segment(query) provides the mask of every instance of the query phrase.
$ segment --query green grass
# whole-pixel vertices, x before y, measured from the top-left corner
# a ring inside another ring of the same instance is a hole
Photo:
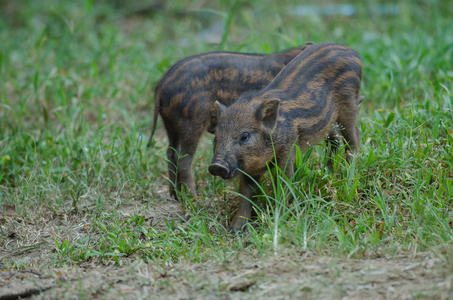
[[[299,3],[288,1],[274,9],[258,1],[210,2],[203,8],[182,0],[167,5],[167,9],[145,17],[135,14],[133,5],[109,5],[108,1],[47,1],[0,3],[9,9],[0,9],[0,206],[14,204],[17,215],[24,219],[65,216],[88,220],[89,226],[82,235],[63,238],[54,235],[54,256],[46,266],[91,262],[95,264],[121,264],[129,259],[162,262],[226,260],[245,250],[264,254],[295,248],[306,248],[330,255],[361,257],[375,253],[397,254],[402,251],[416,252],[445,245],[453,240],[453,34],[451,30],[453,7],[450,1],[398,2],[399,15],[367,15],[365,5],[358,1],[359,14],[353,17],[331,16],[323,18],[290,16],[286,7]],[[225,229],[233,210],[231,203],[236,194],[222,190],[237,190],[237,182],[231,185],[209,175],[207,169],[212,153],[210,137],[203,139],[193,164],[201,195],[198,199],[183,198],[182,205],[186,214],[157,225],[145,217],[147,211],[163,198],[159,191],[167,183],[165,153],[167,143],[161,121],[154,148],[145,148],[150,133],[154,86],[170,65],[187,55],[219,49],[250,52],[273,52],[309,42],[335,42],[351,46],[360,53],[364,66],[362,92],[365,98],[360,110],[362,141],[360,153],[351,166],[344,162],[344,152],[337,155],[334,175],[327,170],[324,145],[317,146],[299,155],[296,173],[290,182],[280,177],[274,182],[266,175],[261,196],[256,202],[257,218],[249,224],[247,233],[237,236],[229,236]],[[219,20],[224,24],[218,45],[197,39],[197,33]],[[284,214],[278,214],[280,204],[289,192],[294,202]],[[122,209],[131,205],[137,208],[133,213],[121,214]],[[21,267],[27,261],[16,261],[16,267]],[[8,239],[2,239],[0,247],[5,247]]]

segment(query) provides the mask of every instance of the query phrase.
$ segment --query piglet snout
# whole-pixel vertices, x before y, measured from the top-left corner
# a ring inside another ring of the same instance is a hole
[[[223,178],[226,178],[229,173],[229,168],[228,164],[224,161],[218,160],[216,160],[212,162],[212,163],[209,167],[209,173],[215,176],[219,176]]]

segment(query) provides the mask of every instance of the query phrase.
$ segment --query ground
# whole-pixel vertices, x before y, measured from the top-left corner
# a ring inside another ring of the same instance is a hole
[[[452,29],[453,0],[438,0],[381,2],[349,0],[344,5],[332,0],[285,0],[271,6],[269,1],[190,0],[4,1],[0,1],[0,300],[24,298],[61,299],[184,299],[251,298],[294,299],[453,299],[453,33]],[[255,207],[256,214],[243,233],[232,235],[226,231],[237,206],[237,181],[226,182],[209,174],[213,135],[203,136],[193,161],[198,197],[169,199],[166,154],[169,141],[161,118],[150,148],[146,147],[152,126],[155,87],[167,70],[181,58],[205,52],[226,51],[268,54],[303,45],[308,42],[345,44],[360,53],[363,69],[358,126],[361,131],[361,145],[351,164],[346,164],[344,143],[335,158],[333,174],[326,166],[325,144],[315,145],[303,153],[296,151],[295,175],[289,181],[265,175]],[[282,203],[293,202],[285,213]]]
[[[263,255],[245,245],[243,251],[225,254],[223,258],[206,262],[196,262],[182,261],[165,265],[139,260],[129,260],[123,265],[112,264],[104,266],[84,262],[79,266],[69,266],[42,268],[42,266],[51,265],[56,249],[53,237],[60,237],[61,241],[70,236],[82,237],[90,226],[90,220],[84,218],[83,214],[58,216],[42,212],[41,217],[34,220],[26,220],[6,212],[0,219],[2,230],[8,241],[0,253],[3,261],[22,261],[31,267],[0,271],[0,299],[13,299],[30,295],[38,299],[71,299],[75,298],[134,299],[202,299],[218,298],[225,299],[292,299],[296,298],[313,299],[449,299],[453,296],[453,276],[451,259],[437,251],[401,253],[395,256],[372,253],[362,258],[333,257],[320,254],[308,249],[282,248],[273,253]],[[177,202],[163,199],[157,202],[145,213],[148,218],[160,223],[164,219],[176,219],[185,213]],[[129,214],[133,207],[126,206],[125,215]],[[14,247],[27,239],[28,243],[20,247]]]

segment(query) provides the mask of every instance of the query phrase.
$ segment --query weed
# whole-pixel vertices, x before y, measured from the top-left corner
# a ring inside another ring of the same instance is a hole
[[[54,259],[48,266],[71,264],[119,265],[134,260],[153,261],[168,265],[183,261],[204,262],[212,259],[224,262],[244,251],[275,254],[291,248],[309,249],[332,256],[362,257],[375,252],[395,254],[401,251],[419,252],[452,240],[453,170],[453,129],[451,5],[439,0],[413,4],[398,3],[398,16],[380,15],[368,10],[366,4],[354,1],[358,11],[353,16],[295,16],[292,8],[300,3],[287,1],[275,8],[260,2],[209,2],[210,8],[202,8],[183,0],[170,3],[157,14],[139,17],[131,6],[105,1],[85,1],[85,5],[64,1],[44,0],[22,5],[15,2],[0,11],[0,37],[2,42],[0,55],[0,205],[15,204],[17,217],[41,224],[61,221],[72,234],[50,235]],[[225,229],[233,212],[236,194],[236,182],[225,182],[208,174],[207,167],[211,154],[211,143],[203,136],[194,160],[198,197],[192,199],[182,191],[180,203],[168,201],[165,153],[167,144],[163,127],[159,122],[153,147],[146,150],[143,137],[150,131],[153,87],[171,64],[188,55],[221,49],[251,52],[273,52],[309,42],[336,42],[350,46],[360,53],[364,65],[362,94],[366,97],[360,108],[361,148],[351,164],[344,162],[344,147],[334,158],[334,174],[326,168],[325,145],[316,146],[303,153],[296,148],[296,166],[293,178],[286,178],[283,171],[273,168],[274,176],[265,175],[254,206],[257,216],[249,225],[248,234],[229,236]],[[199,33],[209,27],[221,40],[218,44],[206,42]],[[11,238],[0,239],[0,249],[12,249]],[[25,267],[30,260],[15,260],[18,268]],[[220,15],[222,25],[219,33],[214,25]],[[25,246],[31,240],[18,235]],[[173,211],[158,210],[162,204]]]

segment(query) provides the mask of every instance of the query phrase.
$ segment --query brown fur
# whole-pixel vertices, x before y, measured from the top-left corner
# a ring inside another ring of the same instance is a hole
[[[338,133],[334,126],[339,123],[341,134],[347,143],[346,150],[358,151],[360,142],[360,131],[357,125],[358,105],[362,99],[359,95],[362,71],[362,65],[358,54],[349,47],[333,44],[316,44],[302,52],[283,69],[266,88],[252,95],[244,95],[227,108],[216,102],[219,119],[214,146],[214,154],[210,170],[211,174],[220,176],[226,179],[236,176],[240,170],[248,175],[240,174],[240,192],[249,199],[254,195],[255,183],[267,169],[268,164],[273,162],[283,170],[288,178],[292,177],[295,158],[294,143],[303,151],[327,137],[332,151],[336,152],[339,142]],[[251,202],[241,198],[240,206],[232,225],[232,231],[239,231],[251,214]],[[329,168],[333,167],[331,158],[329,158]]]
[[[176,198],[178,193],[183,187],[189,189],[191,193],[195,195],[195,182],[191,167],[191,162],[201,136],[206,130],[214,134],[217,123],[217,117],[214,104],[216,100],[227,106],[234,102],[241,94],[254,90],[260,90],[270,83],[280,70],[298,54],[313,43],[309,43],[303,47],[291,49],[285,52],[267,55],[226,52],[214,52],[191,56],[180,61],[171,67],[158,83],[155,92],[155,102],[152,132],[148,145],[150,147],[156,128],[158,113],[162,117],[167,133],[169,141],[169,146],[167,153],[171,195]]]

